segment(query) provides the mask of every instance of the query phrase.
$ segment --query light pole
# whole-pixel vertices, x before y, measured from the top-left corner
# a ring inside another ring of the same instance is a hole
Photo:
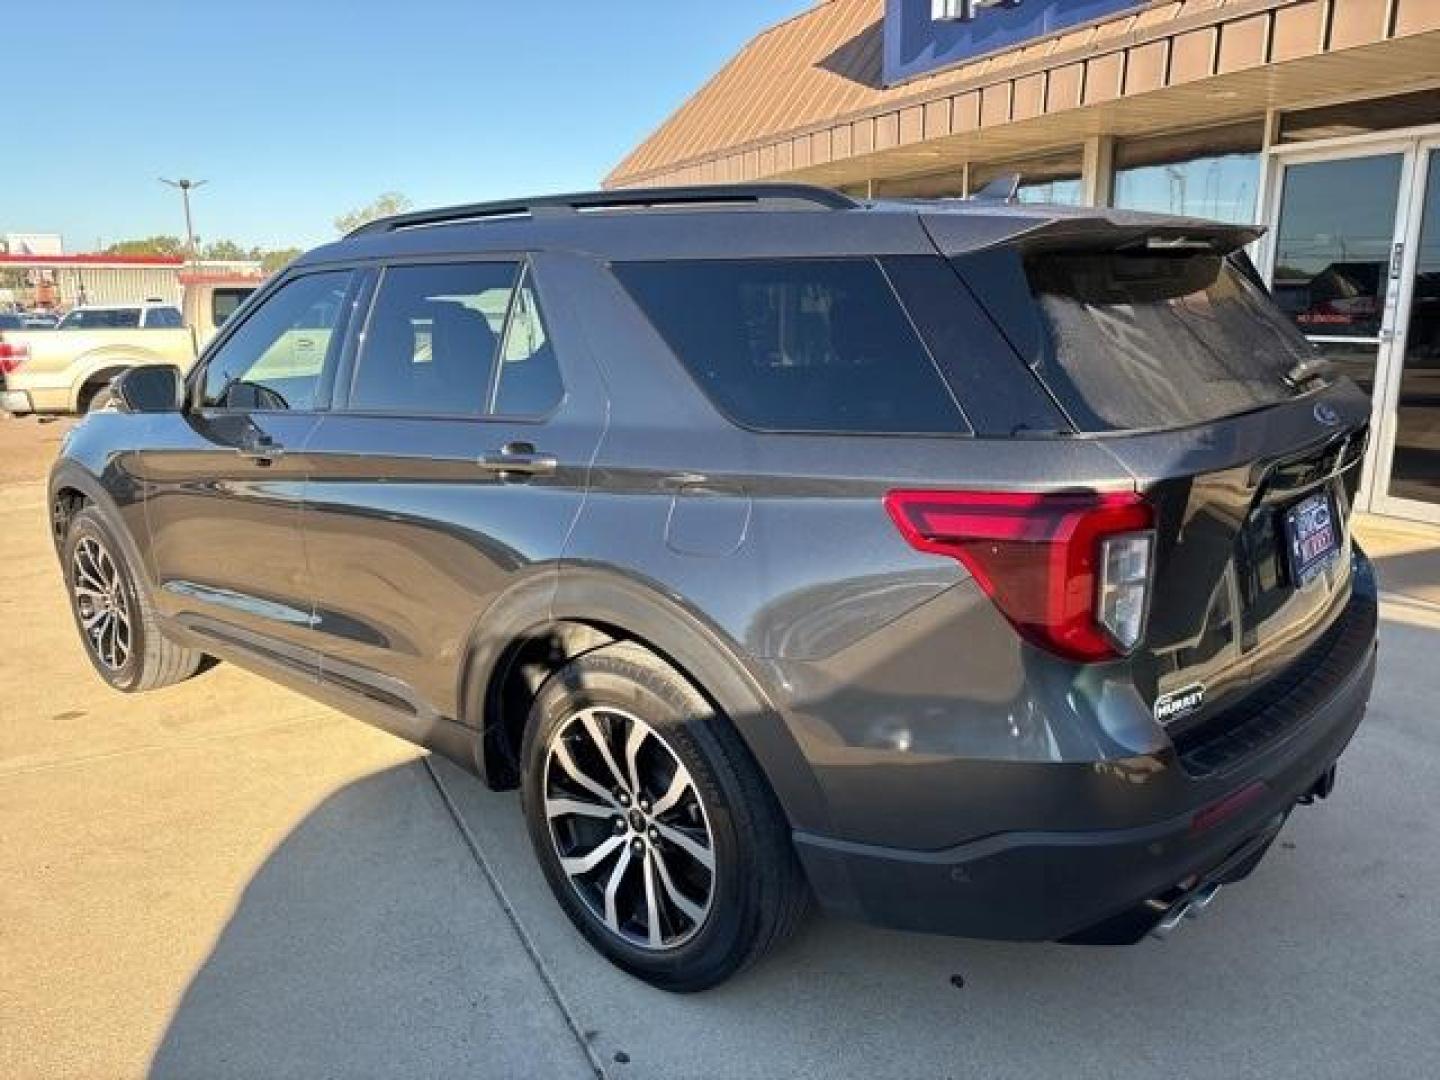
[[[185,217],[188,256],[191,263],[195,262],[197,257],[190,202],[190,191],[203,185],[209,181],[193,181],[187,178],[172,180],[161,177],[160,182],[181,190]]]

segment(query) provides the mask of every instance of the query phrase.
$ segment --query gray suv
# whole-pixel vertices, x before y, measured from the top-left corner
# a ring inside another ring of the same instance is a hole
[[[1367,435],[1368,399],[1329,371],[1271,302],[1242,251],[1256,232],[1206,221],[982,200],[860,203],[818,188],[764,185],[585,194],[412,213],[375,222],[298,260],[242,306],[190,372],[138,367],[115,384],[116,409],[88,417],[70,436],[49,482],[53,528],[76,623],[97,672],[118,690],[145,690],[194,675],[208,656],[238,663],[456,759],[494,788],[519,787],[535,852],[558,901],[583,936],[619,966],[665,989],[696,990],[718,983],[786,937],[811,904],[895,928],[1002,939],[1121,943],[1168,930],[1254,868],[1294,807],[1324,795],[1365,707],[1374,672],[1377,587],[1347,525]]]

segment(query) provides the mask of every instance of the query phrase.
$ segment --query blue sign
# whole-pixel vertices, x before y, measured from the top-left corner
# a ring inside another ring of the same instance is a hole
[[[1147,4],[1149,0],[886,0],[884,31],[884,77],[889,86],[993,52],[1006,50],[1031,40]]]

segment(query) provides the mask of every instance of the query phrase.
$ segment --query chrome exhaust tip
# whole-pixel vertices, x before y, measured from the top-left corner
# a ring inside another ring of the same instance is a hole
[[[1162,915],[1150,932],[1151,937],[1162,940],[1166,938],[1185,921],[1200,918],[1215,900],[1221,887],[1218,883],[1203,887],[1167,906],[1161,907]],[[1152,906],[1161,906],[1155,901],[1149,901]]]

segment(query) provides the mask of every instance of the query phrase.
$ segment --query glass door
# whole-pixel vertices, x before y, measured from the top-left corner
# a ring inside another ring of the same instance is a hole
[[[1360,506],[1366,507],[1377,489],[1375,463],[1396,315],[1404,249],[1403,244],[1411,154],[1408,142],[1281,157],[1270,221],[1277,222],[1270,250],[1271,281],[1275,299],[1317,349],[1372,396],[1372,448],[1360,495]]]
[[[1397,370],[1390,380],[1385,411],[1389,427],[1377,475],[1383,478],[1383,498],[1378,510],[1440,522],[1440,139],[1418,142],[1416,166],[1409,218],[1414,224],[1405,243],[1393,363]]]

